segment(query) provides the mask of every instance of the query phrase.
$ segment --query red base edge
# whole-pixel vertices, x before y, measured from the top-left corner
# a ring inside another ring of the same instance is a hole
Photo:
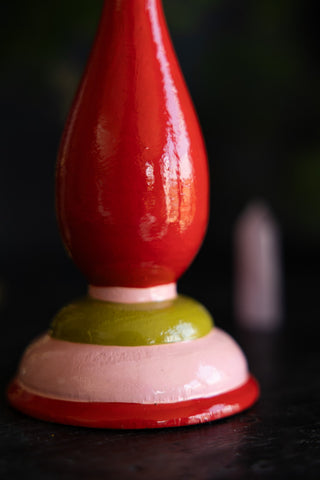
[[[170,404],[146,404],[124,403],[82,402],[68,401],[48,398],[33,394],[24,389],[14,380],[9,386],[7,394],[10,404],[17,409],[24,413],[42,420],[76,426],[99,428],[124,429],[137,429],[175,427],[214,421],[240,412],[250,407],[257,399],[259,395],[259,386],[254,377],[250,376],[248,381],[241,387],[213,397],[196,399]]]

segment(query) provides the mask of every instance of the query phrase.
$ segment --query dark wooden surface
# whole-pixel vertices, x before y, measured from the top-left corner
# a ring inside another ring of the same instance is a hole
[[[308,312],[303,319],[299,311],[289,313],[284,330],[267,334],[242,331],[225,318],[216,318],[216,323],[234,336],[246,352],[252,373],[258,378],[261,386],[261,398],[253,408],[236,416],[213,423],[200,426],[148,431],[113,431],[86,429],[46,423],[25,416],[7,406],[4,394],[6,384],[13,374],[23,349],[34,336],[46,328],[54,311],[85,288],[75,273],[74,278],[49,272],[36,291],[27,279],[34,266],[27,266],[23,273],[19,265],[20,278],[12,274],[5,276],[2,282],[1,322],[3,326],[0,370],[1,374],[0,449],[0,478],[65,479],[118,479],[187,479],[320,478],[320,449],[319,408],[320,392],[318,339],[310,317],[316,312]],[[218,289],[214,286],[199,296],[214,312]],[[47,265],[39,264],[37,268],[39,272],[47,270]]]

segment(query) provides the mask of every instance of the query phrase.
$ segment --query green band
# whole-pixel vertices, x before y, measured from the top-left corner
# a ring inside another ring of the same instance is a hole
[[[209,313],[201,304],[190,298],[179,295],[175,300],[138,304],[125,304],[105,302],[88,297],[75,301],[62,309],[55,317],[52,323],[50,332],[52,337],[57,339],[80,343],[103,345],[132,346],[138,346],[170,343],[197,339],[209,333],[213,325],[212,319]]]

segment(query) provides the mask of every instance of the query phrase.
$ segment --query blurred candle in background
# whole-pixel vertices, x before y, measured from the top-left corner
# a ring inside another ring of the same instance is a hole
[[[234,313],[236,321],[240,326],[257,330],[271,331],[280,327],[283,321],[282,274],[280,243],[280,235],[278,226],[266,204],[259,201],[251,203],[243,212],[236,223],[234,234],[234,261],[235,265],[234,290]]]

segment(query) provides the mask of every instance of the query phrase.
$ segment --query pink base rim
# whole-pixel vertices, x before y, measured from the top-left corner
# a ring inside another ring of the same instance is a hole
[[[123,429],[141,429],[185,426],[213,421],[233,415],[247,409],[255,403],[259,395],[259,386],[254,377],[250,376],[247,382],[240,387],[212,397],[195,399],[176,403],[156,404],[85,402],[78,402],[54,399],[34,394],[23,388],[16,379],[9,386],[7,394],[9,402],[13,407],[26,414],[42,420],[69,425],[96,428]]]

